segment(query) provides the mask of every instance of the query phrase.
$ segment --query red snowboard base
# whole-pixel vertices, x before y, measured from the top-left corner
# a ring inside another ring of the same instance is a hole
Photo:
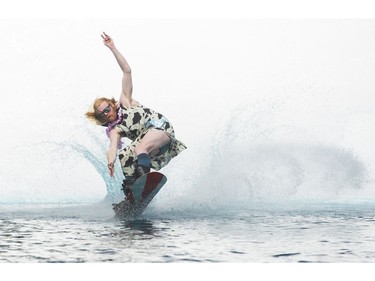
[[[115,212],[117,217],[130,217],[139,215],[143,212],[154,197],[159,191],[166,182],[167,180],[166,176],[159,172],[150,172],[138,178],[134,183],[131,191],[128,195],[124,200],[117,204],[113,204],[113,208]]]

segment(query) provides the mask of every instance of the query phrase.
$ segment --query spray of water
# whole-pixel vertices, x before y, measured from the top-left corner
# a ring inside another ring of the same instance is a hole
[[[271,136],[280,128],[264,125],[269,114],[262,111],[250,111],[244,106],[235,108],[228,118],[219,123],[214,136],[209,136],[203,154],[191,147],[180,156],[173,160],[170,165],[163,169],[169,179],[167,184],[154,200],[147,212],[197,213],[248,208],[259,203],[269,203],[336,200],[346,198],[354,198],[352,194],[361,194],[368,179],[365,165],[351,152],[342,148],[330,145],[317,144],[276,142]],[[108,140],[87,127],[84,133],[85,140],[78,143],[77,140],[51,141],[42,142],[13,150],[16,155],[24,157],[24,162],[7,169],[6,177],[2,177],[2,186],[14,187],[1,190],[3,201],[12,202],[103,202],[111,203],[118,202],[124,197],[121,190],[122,174],[118,162],[114,179],[109,177],[106,165],[106,152]]]
[[[270,112],[250,112],[245,105],[234,109],[228,119],[218,125],[215,136],[206,142],[211,144],[208,148],[209,153],[200,158],[196,156],[194,164],[201,173],[194,174],[192,179],[183,181],[173,180],[172,187],[164,191],[155,201],[153,212],[157,210],[182,214],[190,213],[217,212],[251,208],[255,205],[264,204],[327,202],[359,198],[366,198],[365,187],[368,183],[368,174],[365,166],[351,151],[334,145],[285,142],[278,142],[272,139],[273,133],[281,128],[276,127],[264,126]]]

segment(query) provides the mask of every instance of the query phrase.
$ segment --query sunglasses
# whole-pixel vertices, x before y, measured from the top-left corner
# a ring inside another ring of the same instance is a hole
[[[98,118],[103,118],[106,116],[104,115],[109,113],[111,109],[110,105],[109,105],[106,107],[99,113],[97,115]]]

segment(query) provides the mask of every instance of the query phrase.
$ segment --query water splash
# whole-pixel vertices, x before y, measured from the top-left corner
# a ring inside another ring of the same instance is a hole
[[[75,153],[79,155],[88,161],[101,177],[106,185],[106,191],[107,193],[104,199],[105,202],[119,202],[123,198],[123,194],[120,190],[123,178],[121,168],[118,164],[115,170],[114,177],[115,178],[111,178],[108,173],[107,162],[105,158],[105,148],[103,147],[100,154],[95,154],[84,146],[75,142],[71,143],[64,142],[62,143],[54,143],[59,149],[64,148],[70,149],[71,153]],[[119,163],[117,160],[117,164]]]
[[[0,190],[2,202],[57,202],[61,203],[68,202],[95,202],[102,201],[110,203],[118,202],[124,197],[121,188],[122,178],[123,178],[119,162],[117,160],[115,174],[113,178],[110,177],[107,170],[106,149],[107,145],[106,140],[89,131],[85,133],[84,144],[73,141],[65,140],[61,142],[57,141],[44,141],[26,145],[12,147],[12,154],[6,155],[1,163],[2,169],[5,173],[1,177],[1,188]]]
[[[270,111],[248,111],[249,105],[234,109],[228,119],[218,125],[217,134],[206,141],[210,144],[208,149],[209,153],[200,158],[196,156],[193,166],[199,166],[200,174],[194,174],[190,181],[179,182],[175,180],[173,189],[165,190],[156,198],[155,203],[151,208],[151,213],[156,210],[183,214],[187,212],[194,213],[216,212],[220,213],[236,209],[246,209],[256,204],[271,203],[279,203],[324,202],[334,200],[354,199],[367,194],[361,194],[368,182],[368,174],[365,166],[353,152],[334,145],[285,142],[276,142],[273,137],[276,132],[284,129],[276,126],[270,126]]]
[[[366,197],[366,192],[361,194],[368,181],[366,167],[352,152],[337,146],[322,144],[279,142],[275,140],[275,133],[284,129],[270,122],[273,115],[265,109],[248,111],[249,106],[245,106],[234,108],[228,117],[217,123],[216,135],[205,136],[207,142],[201,150],[197,150],[192,146],[163,170],[170,180],[148,208],[148,212],[206,212],[246,208],[260,202],[283,202],[323,200],[340,200],[344,198],[354,198],[360,195]],[[72,141],[67,138],[63,141],[45,141],[15,149],[12,154],[22,158],[10,168],[6,159],[1,163],[3,171],[7,172],[6,176],[1,178],[1,185],[8,188],[0,190],[2,199],[11,202],[71,202],[102,201],[110,203],[119,202],[123,197],[121,186],[123,177],[119,161],[116,162],[115,177],[111,178],[108,174],[106,163],[106,153],[109,140],[103,135],[99,135],[86,125],[84,133],[81,128],[70,128],[70,132],[80,132],[79,136],[72,133]],[[81,142],[76,140],[81,136]]]
[[[293,143],[277,142],[272,137],[274,133],[282,128],[268,125],[270,112],[262,111],[255,113],[250,113],[242,108],[235,109],[233,115],[222,129],[229,133],[230,137],[224,137],[216,140],[211,163],[208,169],[208,173],[217,175],[211,183],[219,187],[231,185],[236,187],[236,191],[240,191],[245,201],[252,199],[265,200],[322,199],[340,198],[348,191],[355,191],[363,188],[368,176],[365,166],[352,152],[340,147],[326,144]],[[233,192],[225,192],[226,188],[219,191],[227,197]]]

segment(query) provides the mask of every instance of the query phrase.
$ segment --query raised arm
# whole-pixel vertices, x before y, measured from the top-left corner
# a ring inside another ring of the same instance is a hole
[[[131,69],[125,58],[123,56],[117,49],[112,38],[105,33],[103,32],[102,36],[104,45],[108,47],[112,52],[116,59],[123,73],[122,82],[122,91],[120,97],[120,103],[125,106],[127,107],[128,106],[133,105],[132,93],[133,89]]]

